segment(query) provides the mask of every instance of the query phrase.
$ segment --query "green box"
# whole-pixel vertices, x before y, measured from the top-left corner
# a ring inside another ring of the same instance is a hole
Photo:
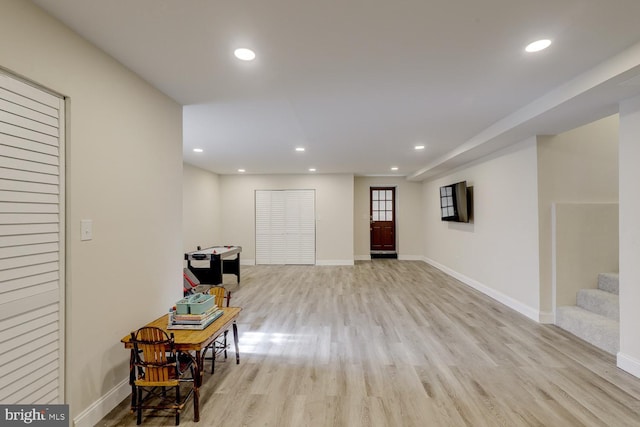
[[[194,314],[198,315],[204,313],[212,308],[215,302],[215,298],[213,295],[201,294],[196,294],[186,298],[184,298],[176,302],[176,314],[180,315],[185,314]]]

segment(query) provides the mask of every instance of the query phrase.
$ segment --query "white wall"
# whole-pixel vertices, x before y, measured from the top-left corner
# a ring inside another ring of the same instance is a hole
[[[425,239],[425,255],[427,261],[462,281],[531,318],[539,320],[538,230],[537,181],[537,161],[536,138],[530,138],[444,177],[424,182],[424,217],[426,222]],[[473,189],[473,222],[468,224],[444,222],[440,220],[439,187],[465,180]]]
[[[27,1],[17,0],[1,0],[0,5],[0,66],[69,97],[68,109],[67,174],[67,215],[66,400],[70,405],[70,415],[82,425],[93,425],[103,413],[122,400],[130,390],[127,385],[129,354],[118,341],[131,330],[162,314],[181,295],[182,244],[182,115],[180,106]],[[94,236],[92,241],[80,241],[80,219],[93,219]]]
[[[640,180],[640,116],[640,96],[620,103],[619,156],[620,175],[619,180],[620,204],[620,351],[618,355],[618,366],[640,378],[640,337],[638,333],[638,326],[640,324],[640,191],[638,187]]]
[[[598,273],[609,272],[618,272],[619,258],[619,211],[617,203],[554,203],[552,210],[552,220],[554,224],[553,243],[555,262],[555,290],[556,306],[576,305],[576,295],[579,289],[593,289],[597,288]]]
[[[552,287],[552,238],[551,207],[554,202],[601,203],[616,203],[618,199],[618,116],[614,115],[555,136],[538,137],[538,173],[540,249],[540,298],[542,311],[551,313],[553,296]]]
[[[424,219],[422,213],[422,184],[418,182],[411,182],[402,177],[355,177],[354,182],[354,237],[355,259],[365,260],[370,259],[370,187],[377,186],[396,187],[396,227],[397,245],[396,249],[399,259],[414,260],[422,258],[423,248],[423,241]]]
[[[183,201],[182,205],[183,219],[183,247],[185,252],[194,251],[199,245],[203,248],[221,244],[221,208],[219,178],[217,174],[199,168],[184,162],[183,169]]]
[[[220,176],[220,184],[222,208],[222,243],[243,246],[242,263],[255,263],[255,190],[315,189],[316,193],[316,264],[353,264],[353,216],[354,180],[353,175],[342,174],[336,175],[226,175]]]

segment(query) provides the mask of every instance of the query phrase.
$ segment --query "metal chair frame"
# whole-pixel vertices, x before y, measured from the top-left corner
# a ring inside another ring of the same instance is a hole
[[[225,330],[221,337],[214,341],[209,347],[213,356],[211,356],[212,362],[211,373],[213,374],[215,370],[215,360],[217,355],[224,354],[224,359],[227,359],[227,350],[229,346],[227,339],[228,330]],[[222,309],[226,298],[226,306],[229,307],[230,292],[221,286],[213,286],[208,291],[209,294],[215,296],[215,302],[218,307]]]

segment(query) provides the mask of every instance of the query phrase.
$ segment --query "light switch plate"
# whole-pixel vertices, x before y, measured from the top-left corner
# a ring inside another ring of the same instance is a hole
[[[86,220],[81,220],[81,241],[93,240],[92,239],[93,235],[92,226],[92,220],[88,219],[84,219]]]

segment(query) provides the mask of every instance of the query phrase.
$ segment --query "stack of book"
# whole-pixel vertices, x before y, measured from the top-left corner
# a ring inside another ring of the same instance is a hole
[[[223,314],[223,310],[214,304],[213,307],[201,314],[177,314],[175,310],[171,310],[168,317],[168,329],[179,329],[200,330],[204,329]]]

